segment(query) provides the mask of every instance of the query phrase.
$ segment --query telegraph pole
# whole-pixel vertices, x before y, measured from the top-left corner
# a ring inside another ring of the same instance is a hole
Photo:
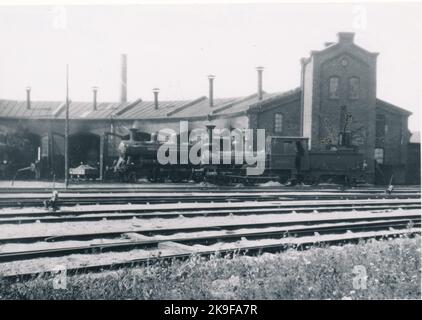
[[[65,187],[67,190],[69,181],[68,182],[69,176],[69,156],[68,152],[69,138],[69,66],[67,63],[66,68],[66,102],[65,123],[65,146],[64,151],[65,155]]]

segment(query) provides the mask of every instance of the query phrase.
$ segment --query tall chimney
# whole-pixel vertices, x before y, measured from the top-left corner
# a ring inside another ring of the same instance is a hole
[[[27,86],[26,89],[26,95],[27,109],[29,110],[31,107],[31,98],[30,100],[31,87]]]
[[[262,76],[264,68],[265,67],[260,66],[256,68],[256,69],[258,73],[258,99],[261,100],[262,100],[263,96],[262,83]]]
[[[127,102],[127,56],[126,54],[122,54],[121,57],[121,89],[120,102]]]
[[[153,88],[154,98],[154,105],[155,109],[158,109],[159,105],[158,99],[158,95],[160,90],[159,88]]]
[[[214,75],[210,75],[208,76],[209,82],[209,103],[210,107],[213,107],[214,103],[213,98],[213,82],[215,78],[215,76]]]
[[[97,95],[98,87],[94,86],[93,88],[92,86],[93,94],[93,110],[96,111],[97,109]]]

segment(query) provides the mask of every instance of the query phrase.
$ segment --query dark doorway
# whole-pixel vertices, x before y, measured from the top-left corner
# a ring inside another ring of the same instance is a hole
[[[90,133],[76,133],[78,134],[71,135],[69,139],[69,156],[70,168],[75,168],[82,164],[87,164],[95,168],[99,168],[100,155],[100,136]]]

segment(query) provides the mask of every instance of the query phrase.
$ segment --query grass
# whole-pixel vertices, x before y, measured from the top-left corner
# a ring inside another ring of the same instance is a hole
[[[277,254],[264,254],[258,257],[238,256],[231,258],[214,257],[206,259],[195,256],[186,261],[174,261],[170,264],[164,262],[142,267],[128,268],[94,274],[83,274],[67,277],[65,290],[53,288],[54,279],[44,277],[11,283],[0,280],[0,299],[7,299],[421,299],[421,237],[417,236],[412,238],[403,237],[392,240],[368,241],[357,244],[332,247],[313,247],[305,251],[288,250]],[[358,270],[363,277],[362,268],[366,271],[366,290],[362,285],[362,277],[358,277]]]

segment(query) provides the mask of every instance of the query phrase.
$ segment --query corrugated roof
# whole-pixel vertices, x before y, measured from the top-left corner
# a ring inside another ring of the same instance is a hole
[[[165,117],[167,116],[167,113],[186,104],[191,101],[159,101],[158,108],[155,108],[155,104],[154,101],[141,101],[135,105],[127,111],[119,115],[119,118],[130,119],[158,118]]]
[[[6,100],[0,100],[0,117],[11,118],[46,118],[51,117],[52,110],[56,109],[60,104],[60,102],[48,101],[31,101],[30,106],[28,110],[26,101]]]
[[[70,102],[69,107],[69,118],[74,119],[105,119],[110,117],[112,113],[119,109],[130,103],[105,102],[101,102],[97,103],[96,111],[94,110],[92,102]],[[55,116],[57,118],[65,119],[65,103]]]

